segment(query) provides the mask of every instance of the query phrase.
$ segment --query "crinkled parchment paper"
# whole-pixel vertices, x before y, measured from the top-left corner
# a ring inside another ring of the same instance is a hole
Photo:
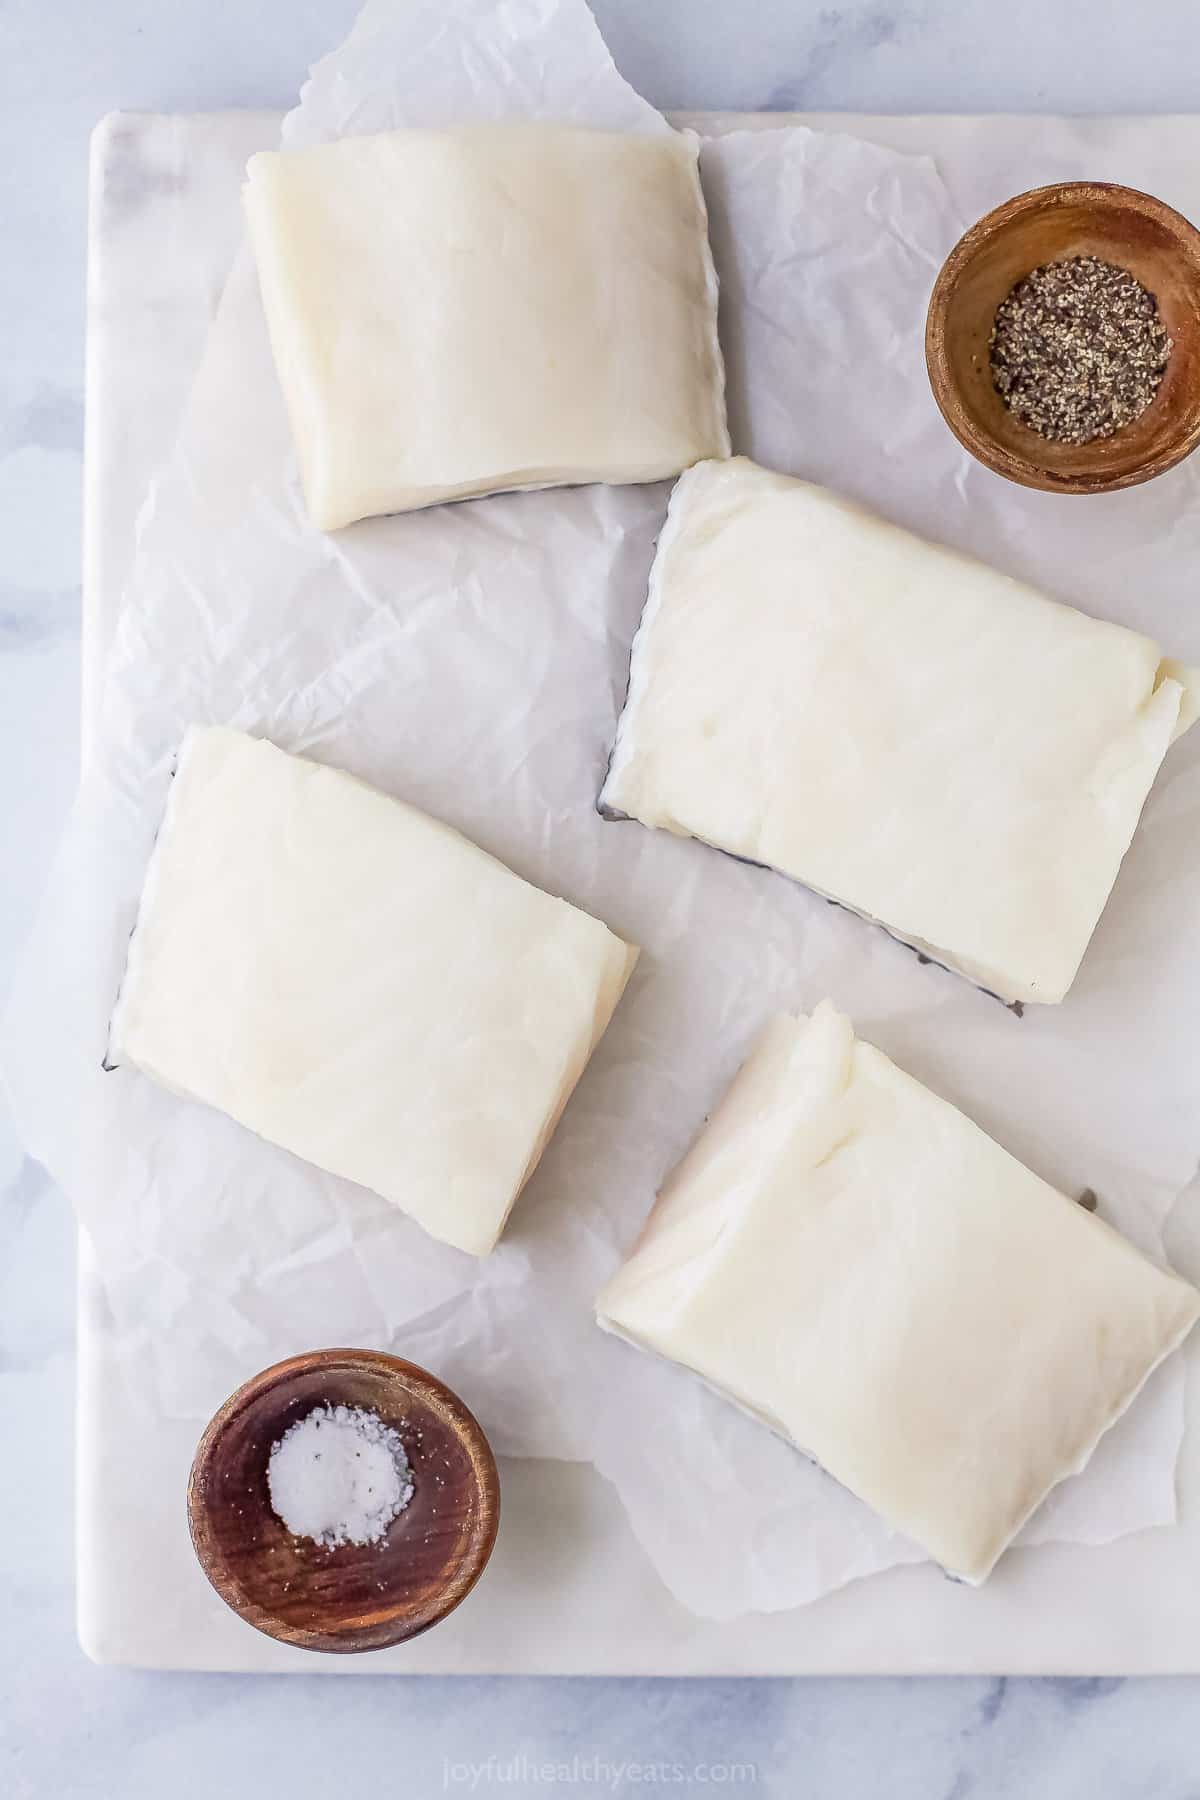
[[[1170,1201],[1195,1171],[1200,1122],[1195,1076],[1200,1025],[1200,733],[1174,748],[1069,1003],[1022,1018],[781,877],[594,812],[667,489],[586,487],[468,502],[321,535],[307,525],[249,257],[233,272],[176,448],[144,508],[136,566],[113,651],[96,750],[4,1028],[5,1071],[28,1144],[67,1188],[95,1244],[121,1341],[161,1413],[203,1418],[242,1378],[280,1355],[332,1341],[397,1346],[459,1385],[503,1452],[591,1460],[617,1486],[641,1539],[675,1593],[701,1614],[784,1608],[917,1554],[818,1470],[688,1377],[600,1334],[590,1302],[768,1014],[832,996],[866,1034],[1067,1193],[1094,1188],[1104,1214],[1155,1254]],[[446,818],[529,879],[584,906],[645,951],[632,984],[497,1252],[482,1265],[432,1242],[387,1205],[124,1070],[104,1077],[99,1066],[144,867],[184,725],[225,720],[355,773]],[[1094,611],[1153,631],[1170,652],[1200,659],[1200,613],[1191,590],[1200,550],[1199,463],[1101,506],[1021,493],[970,465],[933,412],[920,351],[924,304],[936,266],[963,225],[933,164],[838,136],[785,130],[715,139],[704,150],[736,449],[855,494],[885,514],[978,553]],[[582,0],[372,0],[344,48],[320,65],[284,132],[287,145],[386,126],[532,116],[643,131],[667,127],[618,77]],[[1168,1364],[1080,1477],[1062,1486],[1025,1536],[1097,1542],[1173,1518],[1182,1375]]]

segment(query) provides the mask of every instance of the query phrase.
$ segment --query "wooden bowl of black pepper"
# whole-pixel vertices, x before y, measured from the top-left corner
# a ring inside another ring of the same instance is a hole
[[[1141,483],[1177,465],[1200,444],[1200,231],[1166,204],[1137,190],[1107,183],[1062,183],[1022,193],[983,217],[960,239],[937,277],[926,318],[926,360],[934,396],[954,436],[986,467],[1024,486],[1067,494],[1095,494]]]
[[[191,1471],[187,1498],[190,1532],[201,1566],[221,1598],[251,1626],[285,1643],[316,1651],[361,1652],[397,1644],[429,1629],[460,1604],[484,1571],[495,1541],[500,1516],[497,1468],[483,1430],[460,1398],[433,1374],[403,1359],[367,1349],[331,1349],[309,1352],[273,1366],[246,1382],[218,1411],[201,1437]],[[268,1475],[273,1449],[317,1409],[356,1409],[402,1441],[412,1493],[375,1541],[330,1545],[291,1532],[274,1509]]]

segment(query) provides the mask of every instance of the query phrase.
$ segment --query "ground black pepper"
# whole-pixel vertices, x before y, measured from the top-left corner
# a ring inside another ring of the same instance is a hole
[[[1107,437],[1136,419],[1155,398],[1172,346],[1153,295],[1126,269],[1092,256],[1079,256],[1041,265],[1016,284],[997,309],[989,343],[993,383],[1007,406],[1021,421],[1047,439],[1076,445]]]

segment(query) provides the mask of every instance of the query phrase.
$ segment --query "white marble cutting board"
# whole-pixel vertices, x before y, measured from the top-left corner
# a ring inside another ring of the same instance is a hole
[[[191,1554],[183,1502],[196,1429],[186,1424],[148,1426],[110,1353],[104,1301],[83,1244],[81,1253],[78,1438],[78,1619],[82,1645],[96,1660],[152,1667],[357,1673],[785,1674],[792,1673],[1048,1673],[1089,1675],[1200,1671],[1200,1341],[1189,1352],[1189,1424],[1181,1473],[1182,1524],[1095,1550],[1055,1547],[1011,1553],[983,1591],[952,1585],[929,1566],[904,1568],[849,1587],[806,1609],[718,1625],[691,1617],[669,1596],[634,1540],[611,1488],[582,1465],[505,1462],[501,1538],[486,1580],[447,1623],[410,1645],[360,1658],[314,1656],[273,1643],[239,1621],[212,1595]],[[153,469],[169,443],[240,226],[237,188],[247,154],[274,141],[279,120],[263,113],[201,116],[113,115],[94,137],[90,237],[84,661],[84,742],[95,713],[105,649],[129,565],[135,519]],[[1036,179],[1037,150],[1054,151],[1067,128],[1053,120],[821,118],[803,121],[934,154],[950,187],[981,144],[1011,152],[1012,192]],[[1085,129],[1099,159],[1200,218],[1200,117],[1093,121]],[[1200,1273],[1200,1187],[1181,1202],[1171,1248],[1178,1267]],[[795,120],[762,116],[726,122],[763,128]]]

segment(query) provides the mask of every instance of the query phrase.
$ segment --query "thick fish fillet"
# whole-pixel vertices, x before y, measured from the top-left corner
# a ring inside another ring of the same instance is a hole
[[[170,1089],[220,1108],[254,1131],[326,1170],[359,1182],[400,1207],[435,1237],[479,1256],[492,1249],[623,991],[637,954],[594,918],[530,885],[444,824],[351,778],[228,728],[189,731],[149,871],[111,1034],[110,1057],[133,1064]]]
[[[631,1256],[596,1300],[602,1326],[684,1365],[797,1445],[951,1572],[978,1584],[1052,1487],[1083,1464],[1157,1364],[1182,1341],[1200,1313],[1200,1293],[1149,1262],[1115,1231],[1033,1175],[962,1114],[898,1069],[825,1001],[810,1018],[775,1018],[695,1144],[668,1181]]]
[[[1009,1001],[1058,1002],[1066,995],[1106,901],[1167,745],[1195,717],[1198,676],[1169,662],[1149,637],[1087,616],[979,563],[889,525],[831,493],[737,459],[701,464],[678,481],[653,566],[648,603],[634,644],[629,693],[600,806],[776,868],[858,912]]]
[[[294,435],[310,516],[328,531],[361,518],[499,490],[586,482],[643,483],[675,474],[700,458],[729,455],[716,289],[694,134],[642,136],[560,126],[513,124],[364,135],[295,152],[257,154],[249,162],[245,201],[274,356]]]

